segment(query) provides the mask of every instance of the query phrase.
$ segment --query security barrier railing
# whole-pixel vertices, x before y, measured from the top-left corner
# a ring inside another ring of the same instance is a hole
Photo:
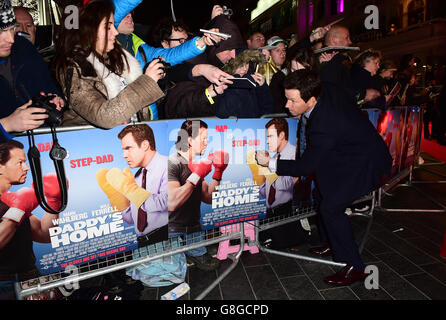
[[[345,264],[298,254],[269,249],[261,244],[258,239],[259,232],[295,221],[312,217],[317,214],[315,207],[308,205],[301,207],[293,207],[293,211],[286,215],[277,216],[265,219],[240,223],[234,232],[222,234],[218,228],[204,231],[204,238],[197,239],[197,242],[192,239],[184,240],[178,237],[169,239],[160,243],[140,248],[111,257],[88,262],[75,268],[43,276],[38,278],[16,283],[16,294],[20,300],[35,294],[63,286],[71,288],[82,281],[127,268],[201,247],[220,243],[221,241],[239,239],[241,244],[245,243],[244,223],[254,224],[256,239],[249,245],[255,245],[263,252],[320,263],[343,267]],[[372,225],[374,210],[393,211],[382,207],[382,198],[403,179],[412,175],[413,163],[410,167],[399,171],[382,187],[354,202],[356,203],[371,201],[370,211],[359,214],[370,218],[359,246],[360,251],[362,252]],[[234,261],[213,283],[195,298],[201,300],[237,266],[243,251],[243,245],[240,245],[239,252],[228,256]],[[72,127],[58,128],[58,132],[81,130],[94,128],[90,126]],[[48,129],[37,129],[34,133],[46,133]],[[418,123],[422,124],[422,112],[419,113]],[[422,129],[420,129],[417,134],[418,144]],[[414,162],[420,152],[418,147]]]

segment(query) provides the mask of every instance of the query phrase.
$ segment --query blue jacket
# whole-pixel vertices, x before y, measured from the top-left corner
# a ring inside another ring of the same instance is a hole
[[[137,59],[140,63],[142,68],[144,68],[145,64],[150,62],[154,59],[160,57],[165,58],[166,62],[171,64],[173,66],[181,63],[186,60],[193,58],[198,55],[204,52],[206,45],[202,50],[198,48],[195,43],[198,37],[192,39],[179,46],[172,48],[158,48],[152,47],[145,43],[143,40],[133,33],[131,35],[133,44],[132,49]],[[144,58],[139,49],[140,48],[144,50],[146,60],[144,62]]]
[[[13,88],[10,84],[3,76],[0,76],[0,95],[1,99],[0,118],[4,118],[12,113],[18,108],[35,96],[39,95],[40,92],[49,93],[53,93],[62,96],[59,87],[50,74],[47,63],[45,62],[36,49],[29,41],[19,36],[15,36],[15,42],[12,47],[10,56],[13,81]]]

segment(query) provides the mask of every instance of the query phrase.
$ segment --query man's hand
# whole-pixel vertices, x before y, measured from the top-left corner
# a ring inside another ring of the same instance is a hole
[[[256,153],[256,160],[259,165],[264,167],[268,167],[270,160],[270,156],[268,152],[264,150],[257,150]]]
[[[381,95],[379,91],[375,89],[366,89],[366,95],[364,99],[364,102],[368,102],[373,100],[377,98]]]
[[[15,110],[12,114],[4,118],[0,119],[0,122],[5,130],[5,131],[10,132],[20,132],[28,130],[32,130],[39,127],[44,124],[45,119],[48,118],[48,114],[47,114],[45,109],[32,107],[28,108],[32,103],[30,99],[29,101],[20,107]]]
[[[330,53],[325,52],[320,54],[319,58],[319,62],[321,63],[325,62],[329,62],[335,55],[339,53],[338,51],[334,51]]]
[[[319,27],[312,31],[311,35],[310,36],[310,42],[313,42],[321,39],[324,38],[326,33],[330,30],[331,26],[328,26],[324,27]]]
[[[232,77],[231,75],[212,65],[208,64],[199,64],[194,66],[192,70],[192,74],[194,77],[203,76],[212,83],[217,84],[215,85],[220,86],[223,84],[230,84],[234,83],[230,80],[226,79],[228,77]]]
[[[224,12],[223,8],[219,5],[214,5],[213,9],[212,10],[211,16],[211,20],[215,18],[215,17],[224,13]]]
[[[204,47],[204,44],[208,46],[216,45],[223,40],[225,40],[224,38],[217,35],[212,34],[208,33],[204,33],[203,37],[197,40],[197,44],[200,48]],[[217,28],[213,28],[209,31],[219,32],[219,29]]]
[[[255,72],[257,73],[252,74],[252,77],[259,86],[262,86],[265,82],[265,78],[262,74]]]
[[[145,74],[150,77],[156,82],[161,79],[165,77],[166,74],[162,68],[163,66],[157,57],[156,59],[154,59],[150,62],[145,71]],[[165,59],[163,58],[162,58],[163,60]]]
[[[40,92],[41,95],[46,96],[50,95],[55,97],[50,101],[50,102],[56,105],[56,108],[59,112],[65,105],[65,100],[58,96],[58,95],[50,93],[51,94],[45,94],[44,92]]]

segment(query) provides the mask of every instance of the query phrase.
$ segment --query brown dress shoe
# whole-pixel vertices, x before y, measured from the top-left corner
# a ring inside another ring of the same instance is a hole
[[[355,269],[351,265],[347,265],[340,270],[336,273],[332,275],[325,278],[324,281],[329,284],[337,286],[347,286],[355,282],[361,280],[363,280],[369,275],[361,271],[359,271]]]
[[[309,253],[315,254],[321,256],[328,256],[332,254],[331,249],[329,245],[327,244],[325,244],[325,245],[317,247],[313,247],[309,249],[308,248]]]

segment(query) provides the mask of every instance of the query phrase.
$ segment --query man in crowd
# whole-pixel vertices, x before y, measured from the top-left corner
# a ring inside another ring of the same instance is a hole
[[[246,39],[248,49],[258,49],[265,46],[265,37],[261,32],[257,31],[251,34],[247,40]]]
[[[364,271],[365,267],[356,244],[345,209],[355,200],[375,189],[384,182],[385,177],[390,175],[392,159],[384,142],[368,119],[364,117],[359,109],[354,107],[353,100],[337,87],[327,83],[322,86],[317,73],[307,70],[298,70],[287,76],[284,84],[288,108],[293,116],[303,115],[308,118],[309,131],[308,136],[309,144],[302,157],[297,160],[270,159],[268,155],[258,152],[256,158],[259,165],[266,166],[279,175],[306,176],[314,172],[318,183],[320,224],[319,229],[322,241],[327,244],[311,251],[315,253],[332,253],[334,261],[347,264],[339,272],[324,279],[330,285],[348,285],[356,281],[365,279],[367,275]]]
[[[364,89],[356,90],[354,88],[350,74],[350,69],[346,66],[346,62],[350,59],[348,56],[338,51],[335,51],[325,55],[327,61],[321,65],[321,81],[337,85],[341,89],[346,91],[357,104],[371,101],[380,96],[379,91],[374,89]],[[325,45],[328,47],[333,46],[350,47],[352,44],[349,31],[346,27],[339,25],[335,25],[329,29],[325,36]]]
[[[36,33],[36,27],[34,23],[33,19],[27,8],[21,7],[14,7],[14,11],[16,18],[17,24],[16,33],[20,31],[29,34],[29,39],[32,44],[35,45]]]
[[[35,265],[36,260],[33,250],[33,241],[44,243],[50,242],[49,229],[54,226],[52,220],[57,219],[59,215],[45,213],[41,219],[31,213],[39,205],[33,188],[25,187],[13,192],[8,192],[11,186],[25,183],[29,168],[27,164],[23,144],[15,140],[11,140],[0,145],[0,254],[0,299],[15,299],[13,283],[17,281],[22,281],[39,277],[39,272]],[[43,184],[47,201],[50,206],[54,208],[60,207],[60,199],[61,195],[57,178],[54,174],[43,176]]]
[[[185,120],[179,130],[176,145],[177,152],[169,156],[168,164],[168,183],[169,237],[181,236],[187,244],[204,240],[204,235],[201,229],[200,221],[201,211],[201,202],[212,203],[212,194],[220,183],[223,173],[229,163],[229,155],[223,151],[217,151],[209,155],[207,159],[193,160],[198,156],[204,155],[208,142],[207,124],[200,120]],[[215,270],[219,265],[218,260],[210,256],[205,246],[185,252],[188,260],[203,270]],[[203,179],[212,171],[212,165],[215,169],[210,184]]]
[[[48,116],[45,112],[45,109],[36,107],[28,108],[32,103],[31,99],[40,94],[57,94],[51,101],[60,110],[65,104],[64,100],[59,97],[60,93],[58,87],[50,75],[47,65],[31,42],[19,36],[15,36],[16,22],[14,12],[9,0],[0,0],[0,96],[2,100],[2,107],[0,111],[0,130],[8,132],[20,132],[34,129],[42,125]]]
[[[270,82],[271,84],[271,80],[275,73],[282,72],[281,70],[286,58],[288,43],[284,40],[278,36],[274,36],[267,40],[267,45],[260,48],[265,55],[268,61],[267,67],[263,73],[269,86]]]

